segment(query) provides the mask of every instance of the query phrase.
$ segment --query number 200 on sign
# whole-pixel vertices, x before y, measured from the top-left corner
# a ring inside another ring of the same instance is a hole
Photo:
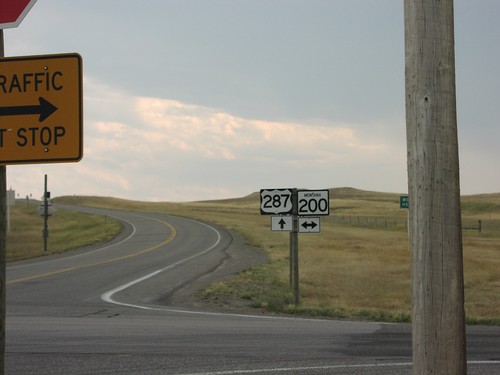
[[[298,192],[298,215],[303,216],[329,215],[329,190],[322,190],[312,191],[302,190]]]
[[[260,190],[260,195],[261,207],[260,205],[261,214],[287,214],[291,213],[293,208],[292,199],[292,193],[291,189],[275,189],[271,190],[267,189]]]

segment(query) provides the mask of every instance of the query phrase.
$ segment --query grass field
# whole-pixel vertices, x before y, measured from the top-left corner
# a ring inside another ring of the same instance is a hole
[[[110,218],[67,211],[57,211],[48,219],[49,234],[47,244],[47,252],[44,251],[43,228],[43,218],[38,211],[39,203],[33,201],[28,204],[24,201],[19,201],[11,209],[10,231],[7,236],[7,261],[12,261],[58,253],[98,242],[110,241],[121,229],[120,223]]]
[[[411,308],[410,271],[410,256],[406,226],[407,210],[399,208],[399,194],[369,192],[348,188],[343,188],[330,191],[331,216],[322,218],[320,234],[299,234],[300,281],[300,304],[295,307],[289,287],[289,237],[288,233],[270,232],[270,217],[259,215],[259,195],[255,193],[243,198],[189,203],[165,203],[135,202],[111,198],[85,197],[65,197],[57,199],[60,203],[77,204],[124,209],[155,211],[195,218],[223,225],[241,233],[249,244],[262,248],[268,253],[269,261],[242,272],[231,280],[213,285],[200,293],[200,298],[222,301],[240,298],[257,308],[283,312],[338,317],[369,319],[387,321],[409,321]],[[500,324],[500,301],[498,297],[500,288],[500,194],[462,197],[463,222],[472,229],[480,219],[483,230],[464,230],[464,267],[467,323]]]

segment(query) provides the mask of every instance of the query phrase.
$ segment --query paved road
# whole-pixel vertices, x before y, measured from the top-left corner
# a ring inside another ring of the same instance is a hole
[[[221,228],[190,220],[161,214],[105,211],[106,215],[119,218],[124,224],[124,231],[112,244],[76,251],[60,256],[10,264],[7,273],[6,369],[8,374],[299,374],[411,374],[410,325],[277,317],[262,315],[228,314],[173,306],[176,296],[190,290],[210,276],[230,273],[256,256],[240,240]],[[469,358],[469,374],[500,374],[500,328],[471,327],[468,334]]]

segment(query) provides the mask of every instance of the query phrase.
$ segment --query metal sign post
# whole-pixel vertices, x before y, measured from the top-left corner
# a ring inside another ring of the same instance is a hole
[[[281,215],[271,217],[271,231],[286,231],[290,232],[289,275],[289,281],[290,289],[293,290],[295,306],[299,305],[299,266],[298,243],[298,233],[320,233],[320,218],[311,216],[324,216],[329,215],[329,190],[299,190],[295,188],[288,188],[284,189],[260,189],[260,210],[262,215]]]
[[[290,238],[291,272],[292,288],[294,296],[294,302],[296,306],[299,304],[299,266],[298,239],[298,220],[297,195],[297,189],[293,189],[292,196],[293,208],[292,212],[293,222],[293,227],[290,233]]]
[[[7,227],[6,223],[7,219],[7,207],[6,192],[7,188],[6,179],[6,165],[0,165],[0,374],[4,375],[5,339],[5,324],[6,302],[6,245]],[[4,44],[3,29],[0,29],[0,58],[4,58]]]

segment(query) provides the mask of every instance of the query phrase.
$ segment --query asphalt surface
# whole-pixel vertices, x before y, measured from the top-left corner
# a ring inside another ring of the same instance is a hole
[[[155,213],[129,213],[101,209],[100,213],[118,218],[123,222],[124,230],[112,243],[78,250],[63,255],[9,264],[7,270],[6,374],[313,374],[411,374],[411,327],[406,324],[386,324],[382,323],[293,318],[254,313],[231,313],[209,309],[193,302],[192,293],[199,287],[228,276],[249,265],[263,260],[262,253],[245,245],[239,237],[219,227],[187,219]],[[468,350],[469,374],[500,374],[500,327],[468,327]]]

